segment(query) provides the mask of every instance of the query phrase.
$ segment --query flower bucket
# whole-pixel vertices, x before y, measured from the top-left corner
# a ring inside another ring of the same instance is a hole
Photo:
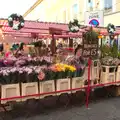
[[[40,92],[40,94],[43,94],[39,96],[41,97],[39,98],[43,98],[49,96],[55,96],[56,94],[57,93],[45,94],[44,93],[54,92],[55,90],[55,81],[53,80],[47,80],[49,81],[44,81],[40,82],[39,86]]]
[[[24,96],[36,94],[38,94],[38,82],[33,82],[29,83],[21,83],[22,94],[20,95]],[[37,96],[30,96],[22,98],[22,101],[26,101],[28,99],[39,99],[39,97]]]
[[[111,82],[115,82],[115,78],[116,72],[115,73],[116,69],[116,66],[104,66],[106,65],[102,66],[101,70],[100,81],[102,84],[111,83]],[[106,85],[104,86],[108,86],[110,85]]]
[[[85,78],[81,77],[75,77],[73,78],[72,79],[72,89],[80,88],[84,87],[84,83],[83,79]],[[78,91],[80,90],[72,90],[72,93],[76,93],[74,92]]]
[[[1,99],[8,98],[16,97],[20,96],[20,85],[18,84],[9,84],[5,85],[1,85]],[[20,102],[21,100],[21,98],[16,99],[4,100],[1,100],[1,104],[4,104],[11,101],[15,101]]]
[[[62,92],[58,92],[57,95],[59,95],[63,93],[69,93],[70,95],[71,91],[63,91],[66,90],[71,89],[71,79],[70,78],[66,78],[64,79],[60,79],[56,80],[56,91],[60,91]]]

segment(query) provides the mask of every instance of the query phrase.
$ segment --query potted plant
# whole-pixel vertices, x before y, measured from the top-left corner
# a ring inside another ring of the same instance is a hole
[[[116,69],[118,66],[120,62],[120,60],[116,57],[118,57],[118,51],[116,43],[114,42],[112,46],[110,46],[104,47],[103,51],[102,52],[104,56],[105,57],[101,59],[102,68],[101,69],[101,78],[100,78],[102,83],[115,82],[116,73]]]
[[[86,41],[86,43],[90,44],[94,44],[94,43],[98,42],[98,38],[99,34],[95,31],[94,31],[92,27],[90,27],[90,31],[89,29],[86,33],[85,32],[83,36]]]
[[[38,94],[38,81],[37,74],[38,76],[38,71],[40,71],[40,68],[35,66],[33,67],[34,66],[30,67],[25,67],[21,68],[23,69],[19,68],[21,80],[20,79],[21,85],[21,95],[24,96],[28,96],[23,98],[22,97],[22,101],[26,101],[28,99],[39,99],[39,97],[37,96],[30,96],[28,95]]]

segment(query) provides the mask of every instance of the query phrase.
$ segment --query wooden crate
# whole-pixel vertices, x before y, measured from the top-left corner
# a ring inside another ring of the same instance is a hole
[[[1,85],[1,97],[2,99],[7,98],[16,97],[20,96],[20,85],[18,84],[8,84],[6,85]],[[20,102],[21,100],[21,98],[16,98],[18,99],[3,100],[1,100],[1,104],[4,104],[11,101],[15,101]]]
[[[46,81],[40,82],[39,86],[40,90],[40,93],[44,93],[53,92],[55,91],[55,81],[53,80],[48,80],[50,81]],[[43,98],[49,96],[55,96],[56,94],[55,93],[51,93],[51,94],[40,95],[40,98]]]
[[[102,66],[101,70],[100,81],[102,84],[113,82],[115,82],[116,72],[115,74],[116,66]],[[105,85],[108,86],[110,85]]]
[[[81,77],[74,77],[76,78],[72,78],[72,89],[84,87],[84,80],[83,79],[85,78]],[[80,90],[72,90],[72,93],[76,93],[74,92],[78,91]]]
[[[83,82],[84,86],[85,87],[89,86],[87,85],[89,84],[85,85],[86,82],[88,82],[88,67],[86,67],[85,70],[83,77],[83,81],[84,83]],[[92,69],[90,67],[90,85],[92,85],[92,79],[91,81],[92,73]]]
[[[22,92],[22,96],[30,95],[37,94],[38,94],[38,82],[33,82],[31,83],[22,83],[21,86]],[[22,101],[26,101],[28,99],[39,99],[39,96],[30,96],[22,98]]]
[[[116,82],[119,81],[120,81],[120,66],[118,66],[116,73]],[[120,83],[117,83],[115,84],[119,86],[120,84]]]
[[[83,76],[85,81],[86,80],[88,79],[88,67],[86,67],[85,70],[85,71]],[[90,67],[90,79],[91,81],[92,73],[92,69]]]
[[[71,88],[71,79],[69,78],[65,78],[67,79],[60,79],[56,80],[56,90],[58,91],[62,91],[63,89],[64,92],[60,92],[56,94],[59,95],[63,93],[71,93],[71,91],[64,91],[65,90],[67,90]]]

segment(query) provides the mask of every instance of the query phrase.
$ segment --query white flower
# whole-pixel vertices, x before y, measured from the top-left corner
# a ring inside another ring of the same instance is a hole
[[[41,69],[39,68],[38,67],[35,71],[36,73],[40,73]]]
[[[72,24],[74,21],[75,20],[71,20]]]
[[[78,28],[80,27],[76,26],[73,28],[77,31],[80,29]]]
[[[78,22],[79,26],[81,23],[79,20]]]
[[[21,23],[21,26],[24,26],[24,23]]]
[[[30,69],[26,72],[29,74],[30,74],[34,71],[31,69]]]
[[[16,15],[19,17],[22,15],[18,14]]]
[[[3,70],[3,76],[8,76],[9,75],[6,70]]]
[[[13,27],[14,30],[18,30],[18,24],[14,24]]]
[[[71,31],[75,30],[73,29],[75,28],[71,27]]]
[[[24,73],[22,72],[24,71],[19,71],[20,74]]]
[[[10,17],[9,16],[8,21],[13,21],[12,17]]]

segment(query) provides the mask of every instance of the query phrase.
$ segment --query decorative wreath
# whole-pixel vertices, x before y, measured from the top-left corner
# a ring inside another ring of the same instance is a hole
[[[17,14],[11,14],[8,18],[8,25],[14,29],[15,30],[19,30],[24,27],[24,19],[21,15]],[[14,21],[18,21],[18,23],[16,24],[14,24]]]
[[[116,29],[114,25],[110,23],[109,23],[107,27],[107,30],[109,34],[114,34],[114,33]]]
[[[74,33],[79,31],[80,25],[77,19],[74,19],[73,22],[71,20],[68,25],[70,32],[73,32]]]

